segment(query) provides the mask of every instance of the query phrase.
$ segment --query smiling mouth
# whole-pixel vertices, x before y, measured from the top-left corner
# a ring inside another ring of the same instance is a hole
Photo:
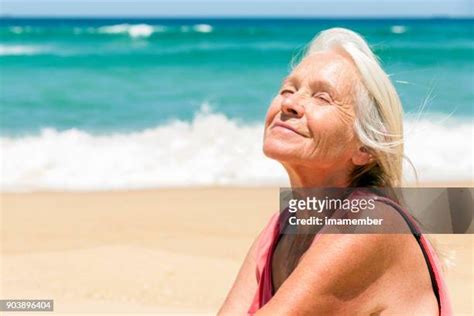
[[[272,129],[275,128],[282,128],[293,132],[299,135],[304,137],[308,137],[308,136],[300,132],[291,126],[287,124],[280,122],[275,122],[272,127]]]

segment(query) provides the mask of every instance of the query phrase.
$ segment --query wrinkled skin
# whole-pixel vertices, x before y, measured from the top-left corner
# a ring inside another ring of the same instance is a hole
[[[304,59],[291,73],[284,81],[278,94],[273,100],[268,110],[265,123],[264,143],[263,150],[266,155],[282,163],[289,175],[292,186],[304,187],[322,185],[344,186],[348,184],[349,176],[355,165],[362,165],[367,163],[370,157],[363,150],[354,132],[353,127],[355,116],[355,87],[360,81],[358,72],[351,59],[342,52],[334,51],[326,51],[312,54]],[[311,179],[304,175],[312,174]],[[279,126],[282,122],[286,127]]]

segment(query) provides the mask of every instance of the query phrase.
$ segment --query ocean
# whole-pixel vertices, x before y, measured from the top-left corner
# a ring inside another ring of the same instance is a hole
[[[0,23],[0,151],[2,162],[1,190],[94,190],[206,185],[288,185],[285,173],[277,163],[264,157],[261,148],[265,113],[282,80],[291,71],[290,62],[319,31],[332,27],[347,27],[362,34],[368,41],[398,90],[405,109],[406,156],[414,163],[420,181],[464,181],[473,179],[474,19],[397,19],[377,20],[297,19],[33,19],[1,18]],[[407,164],[405,177],[409,182],[415,178]]]

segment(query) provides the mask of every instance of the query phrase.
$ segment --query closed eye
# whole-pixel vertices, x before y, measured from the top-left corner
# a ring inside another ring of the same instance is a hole
[[[330,94],[324,93],[317,93],[312,96],[327,103],[332,103],[332,98],[328,95]]]
[[[293,94],[295,93],[295,91],[290,89],[283,89],[280,91],[280,95],[284,95]]]

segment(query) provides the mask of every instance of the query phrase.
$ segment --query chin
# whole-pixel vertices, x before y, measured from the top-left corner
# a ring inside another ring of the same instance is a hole
[[[295,160],[295,155],[296,149],[290,147],[287,143],[283,143],[280,141],[272,139],[265,139],[263,146],[263,153],[269,158],[276,160],[280,162],[286,162],[290,161]]]

